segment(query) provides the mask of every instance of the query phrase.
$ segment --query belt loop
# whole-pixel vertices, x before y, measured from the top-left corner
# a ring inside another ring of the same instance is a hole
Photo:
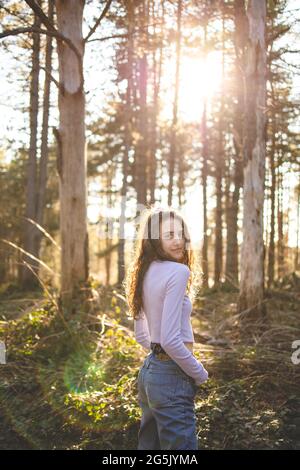
[[[147,369],[149,368],[151,360],[153,354],[152,350],[151,353],[147,356],[145,365]]]

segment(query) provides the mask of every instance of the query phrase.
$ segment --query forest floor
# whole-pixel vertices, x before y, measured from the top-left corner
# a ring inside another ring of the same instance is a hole
[[[0,295],[0,338],[6,345],[6,364],[1,364],[0,403],[0,449],[136,449],[141,413],[137,399],[137,373],[147,353],[134,339],[132,321],[128,316],[125,299],[116,288],[94,285],[93,301],[88,313],[78,308],[75,312],[62,314],[57,307],[55,293],[37,291],[23,293],[13,286],[3,286]],[[267,290],[265,300],[267,315],[264,328],[253,328],[246,336],[241,329],[240,317],[236,312],[238,293],[224,288],[201,291],[193,305],[192,321],[195,340],[195,356],[202,361],[209,372],[209,380],[201,386],[195,400],[199,445],[199,449],[300,449],[300,364],[292,360],[293,342],[300,339],[300,290],[297,279],[292,276],[272,290]]]

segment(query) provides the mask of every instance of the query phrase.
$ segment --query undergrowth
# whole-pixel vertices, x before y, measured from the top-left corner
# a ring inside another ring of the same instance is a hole
[[[67,318],[57,309],[57,305],[49,298],[42,298],[20,316],[6,318],[0,322],[0,337],[6,344],[6,364],[0,365],[2,378],[0,386],[1,418],[6,430],[0,440],[0,448],[8,448],[12,445],[18,448],[51,449],[136,449],[141,414],[137,393],[137,374],[147,352],[135,342],[124,299],[117,289],[100,287],[98,291],[98,301],[91,314],[78,310]],[[224,449],[299,448],[299,367],[291,363],[291,342],[300,337],[297,299],[279,301],[276,296],[268,299],[271,325],[266,331],[254,334],[246,340],[239,335],[238,325],[239,319],[234,310],[238,294],[221,289],[208,296],[199,297],[195,303],[192,320],[195,333],[204,334],[204,339],[198,342],[195,356],[204,363],[211,377],[199,390],[195,402],[200,449]],[[20,439],[14,444],[8,442],[12,433]]]

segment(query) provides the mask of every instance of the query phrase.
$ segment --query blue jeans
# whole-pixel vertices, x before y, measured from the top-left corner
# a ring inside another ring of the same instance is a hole
[[[190,450],[198,450],[198,442],[196,428],[196,420],[194,404],[194,399],[199,388],[195,383],[193,378],[188,376],[172,359],[164,361],[157,358],[153,352],[150,352],[139,371],[138,376],[138,398],[139,404],[142,410],[142,417],[138,437],[138,450],[171,450],[175,449]]]

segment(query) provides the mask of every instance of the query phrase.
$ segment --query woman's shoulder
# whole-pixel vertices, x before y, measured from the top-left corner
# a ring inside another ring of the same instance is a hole
[[[153,263],[162,271],[163,271],[168,275],[183,275],[188,276],[190,275],[190,271],[189,267],[185,264],[179,262],[168,260],[155,260]]]

